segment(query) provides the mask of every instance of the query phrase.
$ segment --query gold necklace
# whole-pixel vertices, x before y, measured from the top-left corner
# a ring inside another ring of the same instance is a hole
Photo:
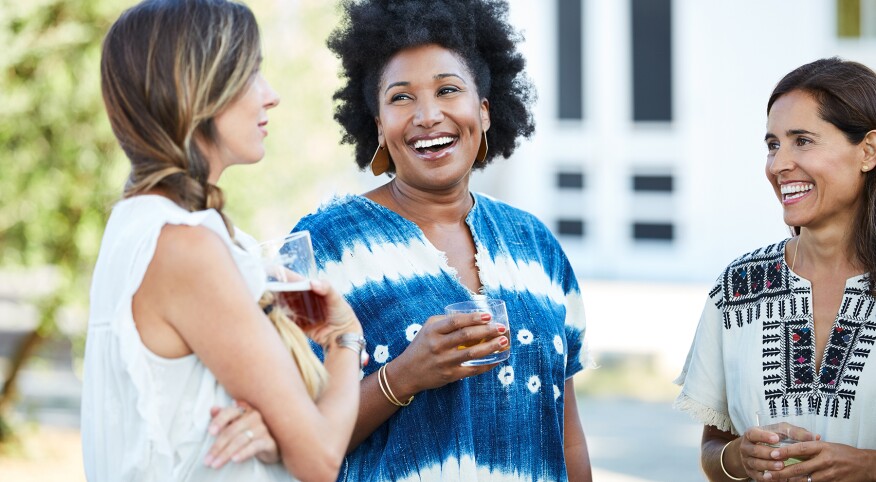
[[[797,241],[795,245],[795,249],[794,254],[790,268],[793,272],[796,261],[798,252],[802,237],[798,236]]]

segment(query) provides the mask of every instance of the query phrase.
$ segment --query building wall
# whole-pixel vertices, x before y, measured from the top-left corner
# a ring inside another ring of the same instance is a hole
[[[633,122],[631,12],[633,0],[581,0],[583,36],[583,120],[558,120],[557,1],[511,0],[511,19],[524,33],[526,40],[522,47],[537,93],[536,134],[508,160],[499,159],[487,171],[476,175],[472,186],[534,213],[556,230],[560,219],[583,219],[584,237],[559,236],[580,278],[711,282],[724,265],[740,254],[788,236],[779,205],[764,175],[766,149],[763,142],[766,102],[775,83],[791,69],[818,58],[837,55],[876,67],[876,41],[836,38],[836,7],[832,0],[763,1],[671,0],[672,52],[672,120],[668,122]],[[672,241],[633,240],[632,223],[636,221],[672,222]],[[672,175],[672,192],[633,192],[633,175]],[[584,189],[557,189],[558,171],[583,172]]]

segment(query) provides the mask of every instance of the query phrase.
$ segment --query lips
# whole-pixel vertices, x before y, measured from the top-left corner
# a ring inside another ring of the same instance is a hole
[[[814,184],[809,182],[790,182],[779,185],[783,204],[793,203],[807,196],[814,188]]]
[[[432,158],[442,157],[446,153],[455,146],[458,140],[458,136],[447,133],[434,133],[428,135],[420,136],[416,136],[408,140],[407,145],[421,157]]]

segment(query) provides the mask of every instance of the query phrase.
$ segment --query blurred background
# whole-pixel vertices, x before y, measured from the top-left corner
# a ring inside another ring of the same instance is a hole
[[[763,175],[765,107],[771,88],[786,73],[805,62],[836,55],[876,66],[876,0],[511,0],[511,19],[525,37],[522,47],[537,92],[536,133],[508,160],[499,160],[475,176],[473,187],[533,213],[553,229],[565,247],[581,283],[588,319],[587,337],[600,367],[577,376],[578,400],[597,481],[700,481],[698,450],[701,426],[670,408],[678,389],[670,382],[679,374],[709,287],[722,268],[739,254],[786,237],[780,207]],[[99,46],[108,25],[132,2],[119,0],[0,0],[0,239],[0,481],[83,481],[78,414],[89,280],[106,218],[121,191],[127,167],[107,124],[99,92]],[[250,0],[263,31],[264,71],[283,101],[272,113],[267,157],[257,166],[231,169],[222,179],[233,221],[261,239],[285,234],[302,216],[333,195],[365,191],[387,180],[358,171],[332,117],[332,94],[339,85],[338,64],[324,44],[338,17],[334,2],[323,0]]]

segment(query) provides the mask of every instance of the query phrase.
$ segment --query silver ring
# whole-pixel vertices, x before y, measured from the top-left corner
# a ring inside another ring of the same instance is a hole
[[[812,477],[813,476],[809,475],[807,477],[807,482],[812,482]]]
[[[246,430],[244,433],[248,438],[251,442],[254,438],[254,435],[252,431],[250,430]]]

